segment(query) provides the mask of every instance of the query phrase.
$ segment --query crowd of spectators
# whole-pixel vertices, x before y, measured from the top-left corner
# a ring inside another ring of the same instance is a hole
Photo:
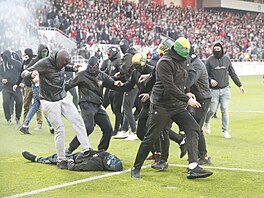
[[[223,10],[199,10],[185,9],[172,5],[166,6],[157,6],[144,1],[138,4],[126,1],[92,0],[83,0],[79,1],[69,0],[48,0],[45,4],[39,0],[33,0],[34,3],[28,4],[27,9],[33,9],[33,5],[38,7],[34,13],[35,18],[30,21],[29,25],[24,26],[32,29],[26,32],[36,32],[37,26],[51,27],[55,27],[61,30],[71,38],[77,42],[78,48],[95,44],[116,44],[123,38],[130,40],[134,45],[147,46],[152,49],[160,43],[163,35],[176,39],[180,36],[187,37],[193,44],[202,59],[206,59],[211,53],[212,47],[215,41],[222,41],[224,48],[231,59],[240,61],[257,60],[263,60],[264,38],[263,18],[247,13],[238,12]],[[36,40],[44,39],[34,33]],[[0,14],[0,24],[2,19]],[[19,36],[25,37],[24,34]]]

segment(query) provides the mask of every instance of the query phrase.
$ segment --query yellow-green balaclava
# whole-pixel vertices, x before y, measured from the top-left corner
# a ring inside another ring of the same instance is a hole
[[[177,52],[177,54],[184,58],[187,58],[189,54],[191,45],[190,46],[190,42],[187,39],[183,37],[179,37],[175,42],[173,48],[173,50]]]

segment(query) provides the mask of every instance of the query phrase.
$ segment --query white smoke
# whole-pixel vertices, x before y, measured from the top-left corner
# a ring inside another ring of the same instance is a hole
[[[28,47],[32,48],[36,48],[37,42],[37,27],[38,23],[37,16],[37,10],[45,3],[44,1],[36,0],[0,0],[0,52],[4,51],[5,49],[16,50],[23,50]]]

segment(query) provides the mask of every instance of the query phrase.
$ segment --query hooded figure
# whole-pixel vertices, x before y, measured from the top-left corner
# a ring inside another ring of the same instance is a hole
[[[13,85],[15,84],[16,80],[19,75],[20,70],[21,66],[21,63],[18,61],[12,58],[11,51],[9,50],[5,50],[1,55],[3,59],[2,67],[0,69],[0,74],[2,79],[6,79],[8,81],[5,83],[3,83],[3,86],[9,89],[12,89]]]
[[[229,133],[229,114],[228,109],[231,98],[231,95],[229,83],[229,75],[233,81],[236,85],[236,86],[240,88],[241,94],[245,91],[240,80],[235,71],[232,65],[231,59],[224,54],[223,45],[218,41],[213,47],[213,55],[208,58],[206,62],[206,68],[208,73],[209,83],[211,89],[212,101],[206,118],[204,127],[204,131],[209,134],[210,132],[210,127],[209,122],[211,118],[217,110],[218,106],[220,106],[222,115],[222,133],[225,138],[231,138],[231,135]]]
[[[16,123],[19,124],[20,117],[21,115],[23,99],[22,93],[20,89],[13,91],[13,87],[15,84],[16,80],[20,73],[21,65],[22,64],[18,61],[13,59],[9,50],[5,50],[1,55],[3,59],[3,61],[0,67],[0,79],[2,79],[3,89],[3,106],[5,117],[9,125],[10,123],[11,125],[11,121],[10,100],[12,96],[16,102],[15,105],[16,105],[15,110],[16,108]]]
[[[123,54],[125,54],[130,47],[130,44],[128,40],[126,39],[122,39],[119,43],[120,48]]]
[[[213,54],[215,58],[220,59],[222,56],[223,58],[224,53],[223,48],[221,44],[222,43],[216,43],[213,48]]]

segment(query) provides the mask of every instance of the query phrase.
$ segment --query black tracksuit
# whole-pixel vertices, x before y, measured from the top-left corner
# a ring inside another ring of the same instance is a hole
[[[16,80],[20,74],[21,67],[21,63],[18,61],[11,58],[11,53],[8,49],[2,53],[3,61],[0,67],[0,79],[4,79],[8,80],[6,84],[2,84],[2,82],[1,81],[3,92],[3,107],[6,120],[9,121],[11,118],[11,113],[10,108],[11,98],[13,97],[15,101],[16,120],[20,120],[22,109],[23,101],[23,97],[21,88],[18,88],[15,93],[13,90],[13,86],[15,85]]]
[[[86,127],[87,134],[90,135],[93,131],[96,123],[98,124],[102,131],[103,135],[98,146],[98,150],[102,149],[106,150],[108,149],[113,129],[108,115],[105,110],[102,106],[103,100],[103,86],[112,89],[118,89],[114,84],[114,80],[109,76],[103,72],[100,71],[97,77],[89,73],[87,69],[76,74],[74,78],[67,81],[65,85],[66,91],[73,87],[78,86],[79,104],[84,122]],[[76,135],[70,143],[69,151],[73,152],[80,144]]]
[[[116,135],[121,126],[123,114],[122,116],[122,105],[124,92],[120,91],[106,89],[105,91],[104,100],[104,104],[106,100],[106,98],[108,98],[110,103],[112,112],[115,114],[115,119],[114,130],[112,135]],[[108,75],[114,79],[115,79],[114,75],[118,72],[120,72],[120,70],[121,56],[119,52],[117,54],[109,59],[105,65],[106,66],[105,73],[109,74]]]
[[[183,129],[186,133],[188,156],[189,163],[197,162],[198,154],[198,140],[199,126],[193,117],[190,113],[186,108],[189,98],[184,92],[184,88],[186,84],[187,78],[187,68],[186,59],[178,55],[174,50],[171,49],[166,51],[162,58],[159,61],[156,68],[156,81],[152,90],[151,96],[150,113],[148,122],[149,122],[148,129],[146,134],[140,146],[134,163],[134,167],[140,170],[153,144],[159,137],[161,132],[171,120],[177,123],[179,127]]]

